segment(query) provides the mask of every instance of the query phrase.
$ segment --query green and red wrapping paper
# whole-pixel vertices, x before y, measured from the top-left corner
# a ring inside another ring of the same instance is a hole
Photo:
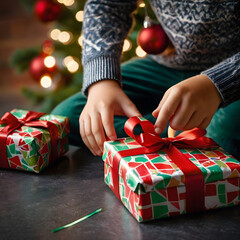
[[[28,171],[38,173],[48,166],[51,163],[68,151],[68,146],[69,120],[65,117],[48,114],[22,110],[18,109],[15,109],[10,112],[8,112],[0,119],[0,168],[7,168]]]
[[[132,117],[125,123],[125,130],[129,137],[120,139],[116,141],[108,141],[104,143],[104,152],[103,156],[104,164],[104,180],[135,218],[140,222],[177,215],[236,205],[240,204],[240,162],[215,143],[212,139],[205,137],[206,131],[202,129],[195,129],[184,132],[174,138],[161,138],[154,131],[153,124],[144,118],[136,117]],[[144,132],[139,135],[134,135],[134,128],[140,124]]]

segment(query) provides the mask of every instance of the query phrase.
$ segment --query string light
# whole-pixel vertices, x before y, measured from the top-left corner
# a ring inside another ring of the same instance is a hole
[[[58,40],[64,44],[68,44],[71,40],[71,38],[72,38],[70,33],[66,31],[63,31],[59,34],[58,39]]]
[[[67,67],[68,63],[73,60],[73,57],[72,56],[68,56],[64,58],[63,61],[63,65]]]
[[[65,57],[63,61],[63,65],[67,67],[68,71],[72,73],[76,72],[79,68],[79,64],[72,56],[68,56],[66,57]]]
[[[81,10],[82,11],[78,11],[75,16],[76,20],[80,22],[84,21],[83,20],[83,16],[84,12]]]
[[[130,50],[132,46],[131,42],[127,39],[124,40],[123,48],[123,52],[129,51]]]
[[[72,36],[71,32],[63,31],[58,30],[60,29],[54,29],[50,32],[50,36],[53,40],[57,41],[57,40],[63,43],[63,44],[67,44],[72,40]]]
[[[145,3],[144,2],[140,2],[139,7],[144,8],[145,7]]]
[[[147,53],[139,46],[138,46],[135,51],[137,56],[139,57],[143,57],[147,55]]]
[[[49,75],[45,75],[40,79],[40,83],[43,88],[47,88],[51,87],[52,83],[52,80],[50,76]]]
[[[72,73],[76,72],[79,68],[79,64],[73,59],[74,60],[69,61],[67,65],[67,67],[68,71]]]
[[[55,66],[56,62],[55,58],[52,56],[47,56],[44,60],[44,65],[48,68],[53,68],[51,67]]]
[[[78,39],[78,43],[82,48],[83,44],[83,36],[81,34],[80,37]]]
[[[58,40],[59,36],[61,32],[59,29],[53,29],[50,33],[50,37],[54,40]]]
[[[68,7],[73,5],[75,2],[74,0],[59,0],[57,1],[65,5],[65,6],[69,6]]]

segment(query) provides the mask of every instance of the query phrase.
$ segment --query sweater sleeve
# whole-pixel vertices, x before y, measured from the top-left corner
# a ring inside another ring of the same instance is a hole
[[[82,92],[86,97],[88,87],[95,82],[106,79],[112,79],[118,81],[121,86],[121,68],[120,70],[121,55],[123,43],[132,25],[133,21],[132,13],[137,7],[137,0],[124,0],[120,1],[116,0],[88,0],[85,5],[84,10],[84,18],[82,31],[83,33],[83,41],[82,62],[84,71],[83,72],[83,83]]]
[[[222,98],[222,102],[220,107],[225,107],[235,101],[240,99],[240,53],[238,53],[233,56],[227,59],[216,65],[211,68],[204,71],[202,73],[209,77],[213,83],[214,83],[220,94]]]

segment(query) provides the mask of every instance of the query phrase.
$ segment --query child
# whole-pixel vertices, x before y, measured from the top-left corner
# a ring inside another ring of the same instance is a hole
[[[170,55],[164,53],[157,55],[150,55],[142,59],[134,59],[120,66],[120,60],[123,42],[132,26],[132,13],[137,7],[138,1],[134,0],[115,1],[111,0],[104,0],[94,1],[90,0],[86,3],[84,11],[83,34],[84,40],[82,60],[84,68],[84,79],[82,91],[66,100],[54,109],[53,113],[69,116],[71,132],[70,139],[72,144],[80,145],[82,140],[94,155],[101,155],[104,141],[108,138],[113,140],[119,137],[125,136],[123,126],[127,118],[136,115],[145,117],[155,124],[155,131],[165,137],[168,121],[174,130],[186,130],[196,127],[207,128],[208,135],[236,157],[240,157],[240,100],[240,48],[240,1],[181,1],[151,0],[150,3],[158,19],[169,38],[175,49],[174,53]]]

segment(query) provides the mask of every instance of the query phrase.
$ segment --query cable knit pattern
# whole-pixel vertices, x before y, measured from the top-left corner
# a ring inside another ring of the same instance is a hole
[[[98,0],[100,1],[91,0],[86,3],[84,10],[83,35],[83,49],[82,60],[84,68],[84,74],[83,79],[84,79],[82,91],[85,95],[87,88],[93,83],[105,79],[113,79],[120,82],[121,78],[120,61],[121,54],[123,43],[132,25],[132,13],[137,7],[137,1],[132,1],[126,0],[122,1],[110,0]]]
[[[150,0],[153,11],[175,47],[176,53],[170,56],[158,55],[151,55],[152,58],[159,63],[172,68],[190,70],[198,70],[209,77],[213,82],[219,91],[222,97],[222,106],[226,106],[232,102],[240,98],[240,1],[218,0],[188,0],[184,1],[170,0]],[[95,1],[89,0],[85,6],[83,30],[84,42],[83,55],[84,77],[83,92],[86,94],[88,87],[94,82],[104,79],[114,79],[121,82],[120,65],[120,59],[123,42],[127,35],[132,25],[132,12],[137,8],[137,1],[129,0],[124,1],[104,0]]]

